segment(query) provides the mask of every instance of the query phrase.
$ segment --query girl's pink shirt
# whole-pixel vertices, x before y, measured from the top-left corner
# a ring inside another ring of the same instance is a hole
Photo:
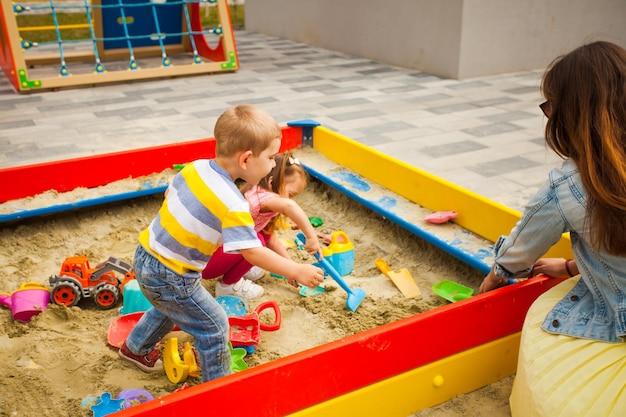
[[[265,202],[272,198],[280,198],[280,195],[265,189],[257,185],[246,192],[244,195],[250,206],[250,212],[255,224],[255,231],[260,232],[265,229],[269,222],[280,213],[276,212],[260,212]]]

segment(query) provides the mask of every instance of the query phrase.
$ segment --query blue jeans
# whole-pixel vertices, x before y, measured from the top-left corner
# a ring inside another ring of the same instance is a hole
[[[230,351],[228,346],[229,328],[228,320],[225,310],[201,284],[201,273],[191,272],[180,275],[166,267],[139,244],[134,259],[134,271],[141,290],[153,306],[142,317],[127,338],[126,343],[129,349],[137,355],[144,355],[153,350],[158,342],[177,325],[180,329],[193,336],[201,367],[203,382],[231,374],[230,359]]]

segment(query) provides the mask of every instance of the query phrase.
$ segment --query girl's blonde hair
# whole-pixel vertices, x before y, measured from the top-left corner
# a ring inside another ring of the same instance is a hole
[[[285,152],[275,157],[275,166],[266,177],[260,180],[259,185],[265,189],[273,192],[279,194],[284,184],[286,178],[288,178],[294,175],[300,175],[306,183],[308,180],[308,174],[298,160],[293,155],[291,152]]]
[[[591,244],[597,250],[604,250],[615,255],[626,255],[626,50],[614,44],[601,41],[582,46],[564,56],[557,58],[547,69],[542,80],[542,93],[551,106],[545,131],[546,143],[560,156],[575,161],[588,196],[586,219],[591,235]]]
[[[251,150],[255,156],[267,149],[272,141],[276,139],[281,139],[282,135],[281,129],[275,120],[264,112],[253,106],[249,105],[241,104],[232,107],[226,110],[217,120],[214,130],[214,135],[216,139],[216,156],[228,157],[234,155],[238,152]]]

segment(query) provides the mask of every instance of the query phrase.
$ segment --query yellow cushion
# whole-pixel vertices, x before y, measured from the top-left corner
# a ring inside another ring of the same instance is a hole
[[[559,284],[542,295],[534,302],[527,314],[522,331],[517,371],[510,400],[512,417],[563,417],[582,416],[605,417],[626,417],[626,343],[614,344],[551,334],[541,329],[541,324],[552,307],[567,294],[580,278],[576,277]]]

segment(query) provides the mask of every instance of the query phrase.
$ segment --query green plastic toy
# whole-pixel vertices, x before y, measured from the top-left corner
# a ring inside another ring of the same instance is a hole
[[[234,372],[239,372],[248,369],[247,363],[243,360],[247,353],[246,349],[242,348],[234,348],[230,342],[228,343],[231,355],[231,370]]]
[[[313,227],[318,227],[323,225],[324,223],[323,219],[319,217],[311,216],[308,218],[310,223]]]

